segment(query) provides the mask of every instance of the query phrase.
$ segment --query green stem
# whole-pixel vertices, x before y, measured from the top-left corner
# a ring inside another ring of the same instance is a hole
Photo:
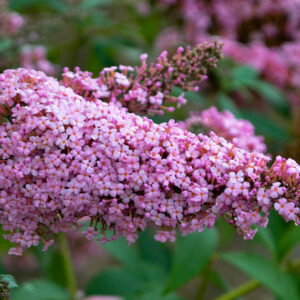
[[[206,290],[209,280],[209,274],[211,266],[212,260],[212,258],[207,264],[204,269],[202,273],[203,273],[203,276],[201,276],[201,282],[198,291],[196,295],[195,300],[203,300],[205,295]]]
[[[261,286],[260,282],[254,279],[254,280],[249,281],[237,287],[217,298],[214,300],[232,300],[239,297],[244,295],[252,291]],[[296,271],[300,269],[300,258],[297,259],[292,261],[284,266],[284,269],[288,271]]]
[[[260,286],[260,282],[256,280],[252,280],[247,282],[246,283],[241,285],[225,294],[215,299],[218,300],[232,300],[249,293],[250,292],[254,290]]]
[[[71,254],[67,238],[65,234],[63,233],[59,233],[58,236],[58,242],[63,261],[63,265],[66,276],[67,283],[68,289],[71,295],[70,300],[76,300],[77,287],[76,278],[73,265],[72,262]]]

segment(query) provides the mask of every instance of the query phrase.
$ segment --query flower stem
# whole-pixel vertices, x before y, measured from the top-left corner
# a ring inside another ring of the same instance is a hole
[[[232,300],[249,293],[250,292],[254,290],[260,286],[260,282],[256,280],[251,280],[241,285],[225,294],[215,299],[218,300]]]
[[[65,234],[63,233],[59,233],[57,238],[59,246],[63,261],[63,265],[66,276],[67,283],[68,289],[71,295],[70,300],[76,300],[77,287],[76,278],[73,265],[72,262],[71,254],[67,238]]]
[[[259,287],[260,287],[261,283],[258,281],[254,279],[243,284],[223,295],[215,299],[218,300],[232,300],[236,298],[246,294],[254,290]],[[284,266],[286,271],[295,271],[299,269],[300,269],[300,258],[297,259],[292,261]]]
[[[202,273],[205,275],[203,276],[201,276],[201,282],[199,286],[199,288],[196,295],[195,300],[203,300],[205,295],[206,290],[209,280],[209,274],[212,262],[213,259],[210,259],[210,260],[205,267]]]

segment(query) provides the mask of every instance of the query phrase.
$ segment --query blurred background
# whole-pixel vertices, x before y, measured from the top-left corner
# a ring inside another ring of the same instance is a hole
[[[163,122],[172,118],[178,121],[186,120],[192,112],[200,112],[215,105],[220,111],[230,111],[235,118],[249,120],[254,127],[256,134],[263,136],[267,147],[266,152],[273,158],[279,154],[300,161],[300,2],[296,0],[247,0],[71,0],[0,0],[0,72],[8,68],[24,67],[37,69],[61,79],[63,66],[72,69],[77,66],[97,76],[104,67],[116,65],[139,65],[141,53],[148,53],[150,62],[165,49],[172,55],[180,45],[195,45],[203,41],[217,40],[224,43],[223,58],[201,86],[199,92],[186,92],[187,104],[174,112],[152,117],[157,122]],[[199,234],[178,238],[175,244],[160,244],[154,240],[151,230],[141,233],[138,242],[130,247],[122,240],[105,244],[86,240],[77,232],[67,235],[80,291],[78,298],[85,299],[91,295],[115,295],[125,299],[173,300],[178,299],[214,299],[240,285],[250,291],[242,299],[300,299],[299,289],[300,281],[299,255],[300,229],[292,224],[286,224],[274,211],[267,229],[259,229],[254,241],[246,241],[221,219],[215,228]],[[28,250],[21,258],[6,255],[10,245],[0,234],[1,273],[13,274],[20,287],[13,290],[12,300],[68,300],[66,289],[68,275],[64,273],[62,256],[59,249],[53,246],[45,253],[38,247]]]

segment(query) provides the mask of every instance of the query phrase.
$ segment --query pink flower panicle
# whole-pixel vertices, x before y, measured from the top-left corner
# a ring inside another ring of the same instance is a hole
[[[224,112],[220,112],[214,107],[210,108],[198,113],[191,113],[189,118],[180,124],[182,128],[196,133],[213,131],[219,136],[224,138],[228,141],[232,143],[237,147],[249,151],[255,151],[261,153],[265,153],[266,149],[266,146],[264,142],[264,138],[261,136],[256,136],[254,127],[249,121],[241,119],[236,119],[234,115],[230,111],[226,110]]]
[[[148,65],[146,54],[141,55],[141,66],[137,67],[123,66],[106,68],[101,71],[99,78],[92,78],[91,72],[83,72],[79,68],[75,68],[75,72],[71,72],[68,68],[64,69],[62,84],[67,87],[71,87],[76,93],[82,96],[87,100],[92,101],[96,99],[100,99],[106,102],[112,102],[126,108],[131,112],[137,112],[143,114],[153,114],[157,113],[162,114],[164,110],[173,111],[174,108],[166,105],[177,103],[178,107],[185,104],[186,100],[183,95],[177,97],[170,95],[175,86],[185,90],[195,90],[202,80],[206,79],[206,75],[208,71],[215,67],[220,56],[222,45],[214,42],[215,43],[204,43],[192,48],[188,47],[185,49],[180,46],[173,57],[169,59],[166,51],[162,52],[156,61]]]
[[[87,101],[71,89],[63,86],[55,79],[33,70],[18,69],[5,71],[0,77],[0,103],[7,105],[12,111],[11,122],[3,122],[0,127],[0,222],[7,233],[5,237],[17,245],[9,253],[21,255],[23,250],[42,242],[47,249],[53,241],[51,237],[54,233],[72,231],[82,217],[90,218],[90,226],[83,232],[89,240],[101,234],[103,243],[110,239],[104,235],[107,229],[114,231],[113,240],[123,235],[131,244],[138,238],[138,232],[149,226],[156,228],[155,238],[162,242],[175,240],[176,229],[186,234],[212,227],[218,217],[222,217],[247,238],[252,238],[256,231],[253,225],[266,226],[269,212],[273,207],[288,221],[299,223],[299,166],[295,161],[278,157],[270,170],[266,166],[269,158],[262,154],[242,150],[213,133],[209,136],[201,134],[197,136],[180,128],[173,120],[159,125],[147,118],[135,115],[111,103],[105,103],[100,100]]]

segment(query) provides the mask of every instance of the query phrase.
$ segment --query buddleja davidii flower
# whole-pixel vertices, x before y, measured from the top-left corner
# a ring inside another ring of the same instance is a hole
[[[206,79],[206,75],[209,70],[215,67],[218,60],[221,56],[221,51],[222,45],[217,43],[204,43],[194,47],[188,47],[185,49],[180,46],[174,56],[169,59],[166,51],[162,52],[156,61],[148,65],[146,54],[141,55],[141,66],[137,67],[123,66],[106,68],[101,71],[99,78],[92,78],[91,72],[84,72],[77,68],[72,72],[65,68],[62,82],[64,86],[71,87],[78,94],[82,96],[87,100],[91,100],[100,99],[106,102],[112,102],[127,108],[131,112],[146,114],[163,113],[164,110],[173,111],[174,107],[165,105],[176,103],[178,107],[187,102],[183,94],[177,97],[170,95],[174,87],[179,87],[183,90],[197,90],[201,81]]]
[[[228,141],[232,143],[239,148],[252,152],[254,150],[263,154],[266,150],[266,145],[264,144],[264,140],[262,136],[256,136],[254,127],[249,121],[241,119],[236,119],[234,115],[229,111],[219,112],[214,106],[199,113],[192,113],[185,121],[180,123],[183,129],[186,129],[196,133],[201,132],[208,132],[212,130],[218,135],[224,137]]]
[[[299,167],[296,162],[278,157],[272,169],[267,168],[268,157],[255,152],[251,153],[240,149],[214,134],[197,136],[180,128],[174,121],[157,125],[151,120],[129,113],[123,108],[97,100],[89,101],[74,93],[72,89],[61,86],[55,79],[31,70],[6,70],[0,77],[1,102],[11,103],[18,92],[21,102],[13,105],[11,123],[5,122],[0,127],[1,149],[6,149],[6,157],[2,156],[0,167],[0,221],[4,230],[9,231],[6,237],[17,245],[10,253],[17,254],[41,241],[48,247],[54,241],[50,238],[54,233],[74,230],[83,216],[90,218],[90,227],[83,233],[90,239],[101,234],[101,242],[109,240],[105,235],[107,229],[114,231],[113,240],[123,235],[132,244],[138,237],[138,232],[149,226],[156,228],[155,238],[160,241],[175,240],[177,229],[184,234],[196,231],[202,231],[205,226],[211,228],[219,216],[223,217],[247,238],[252,238],[255,233],[254,225],[266,226],[269,211],[274,206],[286,220],[299,221]],[[36,146],[33,137],[42,139]],[[35,117],[33,124],[27,122]],[[264,192],[264,200],[259,199]],[[49,141],[43,140],[46,135]]]

